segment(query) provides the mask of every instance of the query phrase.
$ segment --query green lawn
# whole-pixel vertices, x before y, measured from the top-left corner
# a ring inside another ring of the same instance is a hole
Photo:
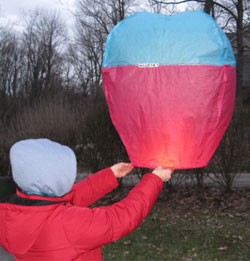
[[[218,192],[214,193],[207,191],[202,200],[195,194],[176,193],[169,196],[163,195],[169,200],[159,200],[155,205],[148,216],[138,228],[129,235],[118,241],[103,247],[103,255],[104,261],[113,260],[179,260],[183,261],[200,260],[216,260],[220,261],[225,260],[230,260],[234,261],[243,260],[250,261],[250,194],[248,191],[238,192],[238,194],[224,195]]]

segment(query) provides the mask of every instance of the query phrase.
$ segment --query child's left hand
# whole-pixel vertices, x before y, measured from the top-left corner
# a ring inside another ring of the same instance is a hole
[[[120,178],[125,176],[130,172],[131,172],[134,167],[133,166],[131,163],[127,163],[121,162],[122,163],[118,163],[112,166],[111,169],[116,177],[116,178]]]

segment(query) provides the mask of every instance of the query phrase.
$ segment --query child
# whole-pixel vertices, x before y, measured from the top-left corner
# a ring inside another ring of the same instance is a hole
[[[162,182],[170,179],[172,171],[168,169],[158,168],[151,173],[144,175],[138,184],[129,192],[128,196],[119,202],[107,207],[100,207],[91,209],[87,207],[107,193],[113,190],[118,184],[117,179],[126,175],[133,169],[133,165],[126,163],[119,163],[88,177],[84,181],[74,184],[77,168],[75,153],[68,147],[46,139],[31,139],[20,141],[13,145],[10,151],[10,158],[13,178],[19,188],[15,196],[11,198],[10,202],[0,204],[0,245],[7,251],[15,256],[15,260],[39,261],[72,260],[102,260],[101,247],[126,235],[136,228],[148,213],[162,188]]]

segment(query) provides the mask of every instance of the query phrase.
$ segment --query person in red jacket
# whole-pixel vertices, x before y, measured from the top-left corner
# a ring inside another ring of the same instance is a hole
[[[159,167],[152,172],[144,175],[140,181],[129,193],[124,199],[110,206],[89,209],[88,206],[118,186],[117,178],[126,176],[134,167],[129,163],[119,163],[112,166],[88,177],[84,181],[74,184],[76,176],[76,160],[74,152],[68,147],[46,139],[31,139],[18,142],[11,147],[10,158],[13,178],[19,188],[7,203],[0,203],[0,246],[10,253],[14,255],[16,261],[41,261],[102,260],[101,247],[122,237],[134,230],[146,216],[157,198],[162,188],[162,182],[170,179],[172,170]]]

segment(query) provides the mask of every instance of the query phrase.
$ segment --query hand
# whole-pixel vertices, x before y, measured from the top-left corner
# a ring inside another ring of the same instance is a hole
[[[131,163],[126,163],[120,162],[122,163],[118,163],[112,166],[111,169],[116,177],[116,178],[120,178],[125,176],[130,172],[131,172],[134,167],[133,166]]]
[[[168,168],[165,168],[165,169],[162,167],[156,167],[158,168],[154,169],[152,173],[161,178],[163,182],[164,181],[168,181],[170,179],[173,172],[173,170]]]

